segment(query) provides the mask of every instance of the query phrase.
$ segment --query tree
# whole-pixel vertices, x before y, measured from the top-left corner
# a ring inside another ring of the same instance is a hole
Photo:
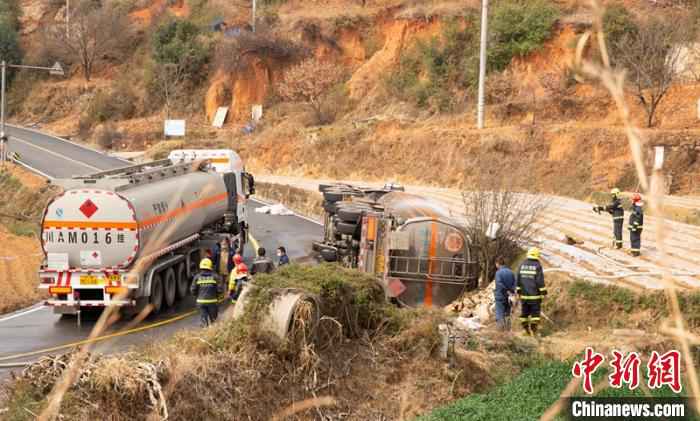
[[[61,54],[65,56],[68,61],[76,61],[80,63],[85,80],[89,82],[93,71],[94,65],[106,58],[118,56],[129,35],[127,19],[125,15],[108,5],[102,6],[94,1],[84,0],[71,10],[68,28],[64,23],[54,25],[49,31],[49,38]]]
[[[687,26],[675,19],[653,17],[638,26],[638,30],[624,35],[611,49],[616,54],[614,62],[627,70],[628,84],[644,108],[647,116],[647,127],[651,127],[654,122],[654,117],[658,106],[681,71],[682,53],[685,46],[689,42]]]
[[[21,62],[22,56],[21,50],[19,44],[19,38],[16,30],[8,21],[0,20],[0,58],[7,62],[16,64]]]
[[[534,240],[540,229],[537,223],[549,205],[548,197],[532,193],[517,192],[516,184],[526,178],[531,172],[527,166],[505,169],[496,165],[488,166],[482,167],[468,183],[470,187],[462,192],[465,207],[466,221],[465,229],[472,246],[478,256],[481,267],[481,287],[488,285],[493,278],[495,271],[495,259],[500,256],[509,261],[515,259],[526,245]],[[490,226],[497,227],[494,239],[487,236]],[[478,161],[497,156],[489,153],[482,153]]]
[[[343,76],[343,72],[342,67],[334,63],[325,61],[321,61],[315,58],[310,58],[303,61],[297,65],[293,66],[284,73],[284,77],[278,88],[278,92],[283,99],[290,101],[294,101],[306,103],[314,112],[319,124],[324,124],[328,123],[328,119],[323,111],[324,107],[324,95],[334,86],[340,82]]]
[[[624,5],[615,4],[607,7],[603,17],[602,23],[607,42],[609,46],[609,53],[612,64],[617,64],[616,60],[620,52],[618,49],[622,46],[620,42],[626,36],[634,35],[638,34],[639,29],[637,23],[632,15]]]
[[[177,66],[177,72],[196,85],[206,77],[205,73],[201,71],[204,65],[209,61],[210,55],[209,45],[203,43],[200,39],[201,30],[190,21],[173,19],[159,26],[152,37],[152,58],[158,64],[163,65],[168,64]]]

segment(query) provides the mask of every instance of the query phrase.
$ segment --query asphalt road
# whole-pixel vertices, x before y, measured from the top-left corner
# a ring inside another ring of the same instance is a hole
[[[96,315],[86,315],[78,328],[75,318],[63,318],[52,313],[52,309],[38,305],[12,314],[0,316],[0,365],[35,360],[41,356],[9,358],[21,354],[45,349],[81,340],[87,338],[96,321]],[[124,161],[103,155],[95,151],[33,131],[11,128],[11,147],[20,153],[24,162],[40,172],[52,177],[65,177],[129,165]],[[322,234],[322,226],[298,216],[276,216],[257,213],[251,209],[250,216],[251,233],[258,243],[272,253],[280,245],[285,246],[292,261],[307,258],[312,252],[311,243]],[[179,330],[198,327],[198,317],[193,315],[169,324],[108,340],[95,344],[93,350],[104,353],[124,351],[143,343],[170,336]],[[165,320],[192,310],[194,306],[191,300],[182,303],[158,316],[147,319],[143,325]],[[128,322],[113,325],[109,332],[122,330]],[[244,256],[247,261],[252,260],[253,250],[249,245]],[[0,379],[8,375],[12,368],[0,368]],[[253,200],[252,207],[257,208],[262,204]],[[22,154],[23,149],[31,155]]]
[[[20,153],[20,159],[23,163],[47,176],[54,178],[68,178],[75,175],[82,175],[130,165],[128,161],[106,155],[95,150],[65,140],[60,138],[44,134],[34,130],[7,125],[7,131],[9,135],[8,151]]]

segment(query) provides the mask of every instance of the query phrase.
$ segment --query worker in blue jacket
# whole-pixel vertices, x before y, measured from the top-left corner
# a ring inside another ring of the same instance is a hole
[[[499,329],[509,331],[511,324],[511,313],[512,309],[509,297],[509,295],[515,293],[516,279],[514,274],[508,266],[506,266],[505,261],[502,257],[496,258],[496,267],[494,297],[495,303],[496,321]]]

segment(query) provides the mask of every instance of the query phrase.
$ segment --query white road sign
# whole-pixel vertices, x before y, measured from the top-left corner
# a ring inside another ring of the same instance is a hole
[[[181,137],[185,136],[186,130],[186,125],[185,120],[165,120],[164,125],[164,132],[165,136],[177,136]]]

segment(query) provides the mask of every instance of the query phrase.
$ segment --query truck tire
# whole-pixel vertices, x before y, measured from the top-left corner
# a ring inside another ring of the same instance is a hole
[[[319,186],[318,188],[319,192],[323,193],[328,190],[334,187],[336,187],[336,185],[332,184],[319,184]]]
[[[162,278],[160,274],[154,274],[151,284],[151,289],[149,299],[149,303],[152,307],[152,314],[158,314],[163,307],[164,295],[164,291]]]
[[[323,194],[325,200],[329,202],[335,202],[342,201],[345,195],[346,196],[350,194],[340,191],[336,190],[332,190],[330,191],[325,191]]]
[[[327,201],[324,201],[323,205],[323,209],[328,213],[330,214],[334,214],[336,211],[336,203]]]
[[[166,307],[171,307],[174,305],[177,293],[177,287],[175,271],[171,267],[166,270],[164,278],[164,299]]]
[[[337,261],[338,256],[335,250],[331,248],[325,248],[321,249],[320,254],[324,261],[329,262],[333,262]]]
[[[181,300],[185,298],[189,293],[190,284],[190,280],[187,275],[186,268],[184,263],[180,263],[177,267],[176,272],[177,294],[177,299]]]
[[[352,235],[354,236],[359,226],[355,223],[339,221],[337,221],[336,225],[336,229],[339,233],[347,235]]]
[[[357,224],[362,216],[363,212],[371,210],[372,209],[368,207],[356,206],[344,206],[342,207],[338,207],[337,212],[339,219],[345,222],[349,222]]]

